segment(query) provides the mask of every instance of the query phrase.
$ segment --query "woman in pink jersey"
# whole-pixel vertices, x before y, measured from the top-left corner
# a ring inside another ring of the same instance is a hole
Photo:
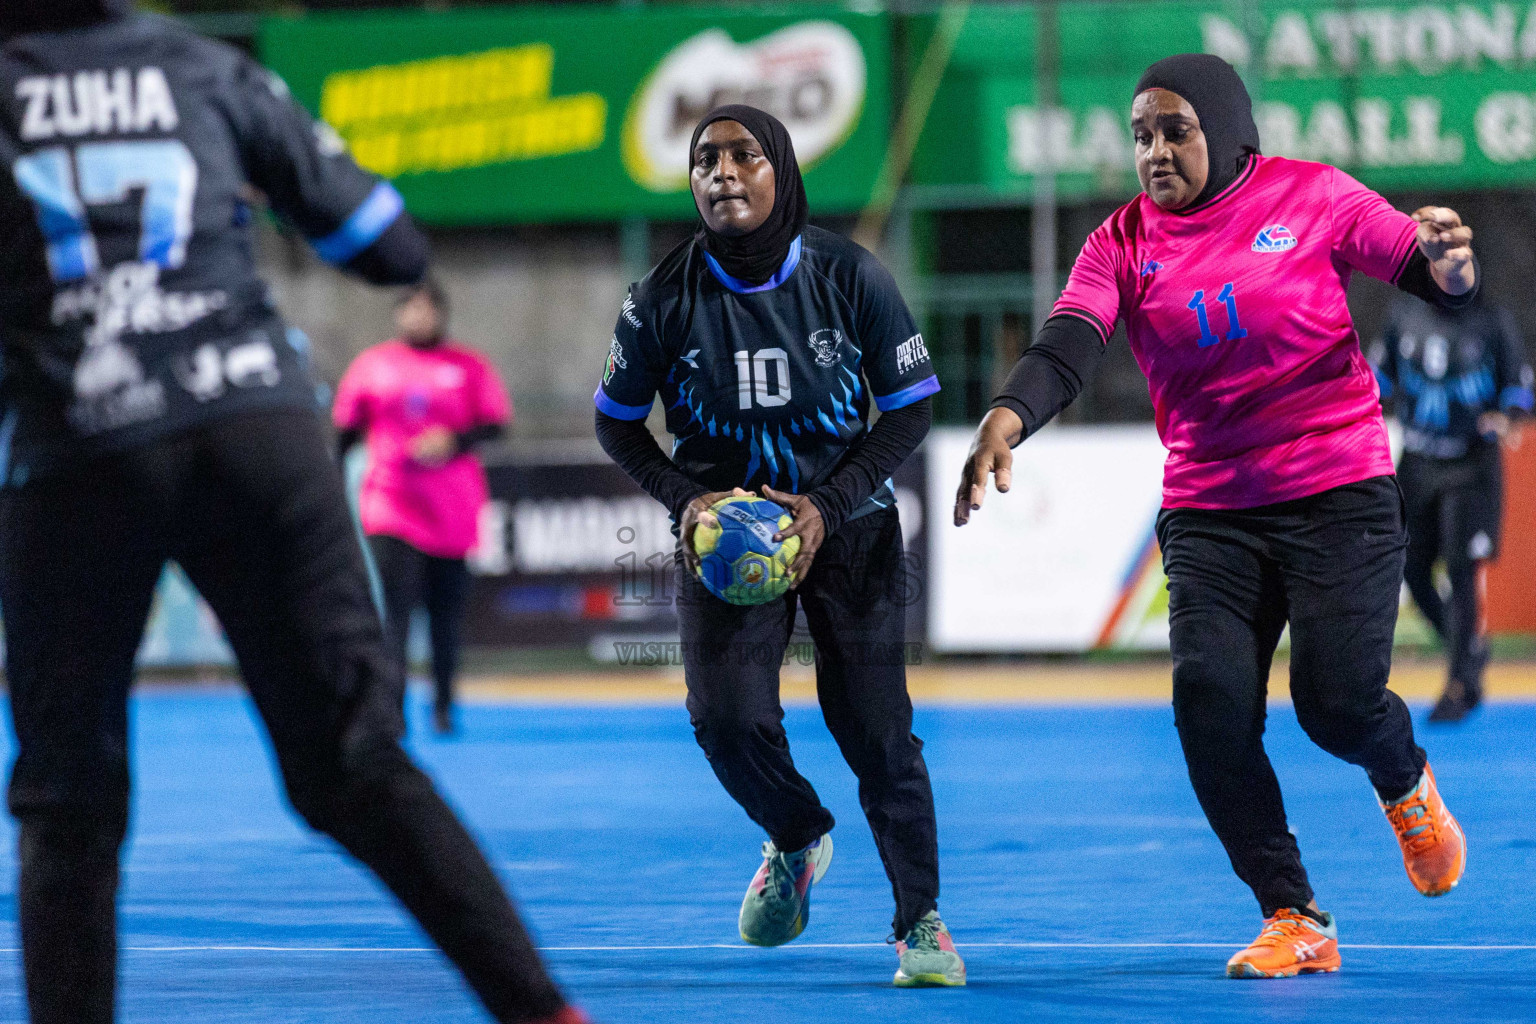
[[[501,434],[512,417],[510,401],[494,366],[479,353],[445,337],[447,301],[440,287],[430,282],[407,292],[396,309],[398,337],[365,350],[349,367],[340,384],[333,412],[342,451],[366,436],[370,459],[359,499],[360,516],[383,587],[389,637],[403,666],[411,612],[424,603],[429,619],[435,689],[434,726],[440,734],[454,730],[452,703],[468,580],[465,557],[476,541],[478,516],[488,496],[484,471],[472,448]]]
[[[1402,848],[1410,880],[1426,896],[1442,895],[1458,882],[1465,864],[1465,840],[1441,799],[1403,701],[1386,689],[1406,546],[1401,504],[1372,372],[1361,351],[1345,299],[1349,275],[1360,270],[1446,308],[1470,302],[1477,283],[1468,230],[1448,208],[1425,208],[1408,217],[1335,167],[1261,155],[1248,94],[1235,71],[1217,57],[1189,54],[1158,61],[1141,77],[1131,109],[1137,168],[1144,191],[1090,234],[1051,316],[979,428],[957,492],[955,523],[962,526],[982,503],[989,474],[1001,493],[1010,487],[1011,447],[1040,428],[1078,394],[1120,320],[1149,383],[1158,432],[1169,451],[1158,534],[1169,578],[1175,719],[1196,795],[1240,878],[1253,889],[1266,920],[1258,940],[1227,963],[1232,977],[1284,977],[1339,968],[1333,917],[1317,908],[1262,740],[1268,671],[1283,628],[1291,625],[1291,691],[1299,723],[1320,747],[1365,769]]]

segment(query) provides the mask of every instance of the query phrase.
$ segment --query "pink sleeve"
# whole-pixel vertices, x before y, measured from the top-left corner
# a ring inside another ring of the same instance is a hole
[[[1090,234],[1072,267],[1067,285],[1052,309],[1052,315],[1063,314],[1073,315],[1092,324],[1107,344],[1120,314],[1121,291],[1120,284],[1123,249],[1116,243],[1112,230],[1113,217]]]
[[[366,365],[370,358],[369,352],[365,351],[353,361],[345,372],[338,386],[332,412],[334,426],[343,430],[364,429],[367,425],[367,394],[365,389]]]
[[[478,425],[507,424],[511,422],[513,415],[511,399],[493,363],[482,356],[479,360],[480,371],[477,376],[477,392],[475,399]]]
[[[1372,277],[1395,284],[1415,249],[1416,223],[1410,216],[1394,208],[1388,201],[1347,174],[1335,168],[1328,168],[1332,178],[1332,223],[1334,251],[1344,263]]]

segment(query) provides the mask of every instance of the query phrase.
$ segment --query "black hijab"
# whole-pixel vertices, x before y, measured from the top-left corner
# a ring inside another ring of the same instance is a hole
[[[702,119],[694,130],[689,148],[690,167],[701,135],[707,126],[717,121],[730,120],[741,124],[757,141],[775,171],[775,194],[773,206],[766,220],[757,228],[743,235],[727,236],[712,231],[701,218],[694,238],[731,276],[753,284],[761,284],[773,276],[784,262],[794,239],[802,233],[808,218],[808,204],[800,171],[790,135],[784,125],[772,115],[748,105],[730,104],[715,108]]]
[[[1241,78],[1232,66],[1218,56],[1200,53],[1189,53],[1171,56],[1155,62],[1142,75],[1135,88],[1135,96],[1151,88],[1165,89],[1185,99],[1195,111],[1206,139],[1209,160],[1207,180],[1201,192],[1182,212],[1192,211],[1219,193],[1235,180],[1251,155],[1260,153],[1259,135],[1253,116],[1251,99]]]
[[[133,10],[133,0],[0,0],[0,40],[31,32],[64,30],[83,27],[128,15]]]

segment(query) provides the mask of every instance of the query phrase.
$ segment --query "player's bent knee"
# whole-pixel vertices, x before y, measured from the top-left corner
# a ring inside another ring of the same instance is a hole
[[[1376,707],[1361,708],[1341,701],[1327,700],[1303,700],[1296,703],[1297,719],[1303,730],[1316,745],[1336,757],[1351,761],[1367,744],[1375,729],[1382,712]]]
[[[79,802],[21,808],[13,808],[20,823],[18,846],[23,863],[31,866],[46,865],[53,867],[96,863],[105,869],[114,868],[127,832],[128,810],[126,796],[120,805],[110,801]]]
[[[340,830],[347,830],[362,817],[379,812],[414,790],[431,788],[431,782],[396,743],[378,745],[325,764],[313,763],[301,766],[284,765],[284,781],[290,803],[302,819],[315,830],[334,836]]]
[[[1256,692],[1256,682],[1250,679],[1235,679],[1230,671],[1211,661],[1187,659],[1180,662],[1174,671],[1172,700],[1176,725],[1181,734],[1228,734],[1242,731],[1247,722],[1236,720],[1247,715],[1242,694]]]
[[[780,723],[772,719],[763,719],[739,709],[724,709],[694,718],[693,724],[696,741],[712,760],[718,756],[727,757],[762,746],[777,747],[787,745],[787,737]]]
[[[33,828],[68,841],[102,840],[118,846],[126,835],[129,818],[129,778],[125,758],[92,758],[74,751],[72,755],[36,761],[25,755],[19,759],[11,780],[8,796],[9,810],[24,828]]]

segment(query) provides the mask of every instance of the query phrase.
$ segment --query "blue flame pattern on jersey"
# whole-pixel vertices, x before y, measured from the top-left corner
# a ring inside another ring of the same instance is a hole
[[[844,238],[813,227],[805,230],[800,260],[771,287],[747,287],[714,273],[695,246],[680,246],[630,292],[616,324],[611,347],[626,354],[625,362],[599,385],[593,399],[602,413],[624,419],[644,419],[659,392],[673,443],[673,461],[693,480],[713,490],[773,488],[803,494],[821,485],[842,462],[848,447],[864,434],[872,405],[888,411],[920,400],[938,389],[928,351],[891,277],[871,255]],[[863,512],[890,504],[893,496],[884,484]]]
[[[1425,429],[1444,430],[1448,425],[1452,400],[1467,408],[1480,411],[1491,403],[1497,390],[1491,368],[1483,366],[1440,382],[1431,381],[1410,363],[1404,362],[1398,366],[1398,384],[1403,393],[1414,400],[1410,418],[1412,423]]]
[[[687,411],[689,423],[698,425],[702,432],[711,437],[734,437],[739,441],[746,439],[749,456],[741,484],[745,488],[759,471],[767,469],[769,486],[798,493],[801,476],[797,459],[783,426],[745,425],[708,410],[698,394],[700,387],[695,378],[696,367],[680,359],[669,371],[665,383],[677,395],[666,408]],[[858,404],[866,392],[857,369],[862,351],[849,345],[854,355],[853,367],[842,363],[836,391],[828,391],[825,405],[815,406],[815,418],[791,415],[787,421],[790,434],[797,437],[803,432],[814,433],[819,430],[835,438],[850,440],[864,431],[864,420]]]
[[[1403,427],[1404,451],[1439,459],[1460,459],[1495,439],[1484,433],[1483,414],[1492,411],[1515,413],[1530,411],[1533,374],[1517,322],[1509,311],[1479,298],[1463,308],[1447,310],[1405,297],[1393,304],[1381,336],[1366,348],[1383,397],[1392,400]]]

